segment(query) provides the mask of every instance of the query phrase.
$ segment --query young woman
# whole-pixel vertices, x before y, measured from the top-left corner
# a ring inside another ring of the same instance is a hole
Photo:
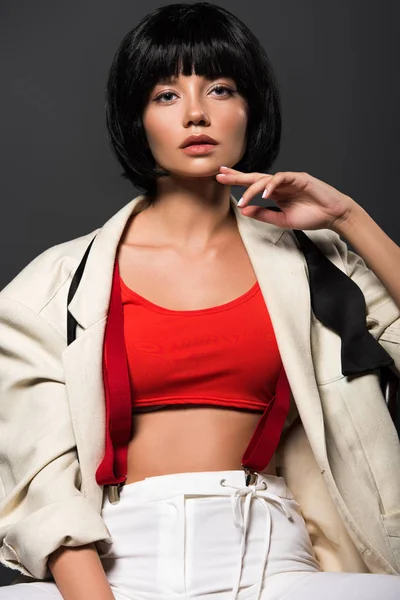
[[[23,573],[13,585],[0,589],[0,600],[62,598],[66,600],[255,599],[397,599],[400,595],[398,535],[398,439],[370,364],[356,365],[362,349],[351,360],[339,352],[353,324],[340,337],[310,314],[310,291],[305,260],[294,233],[304,228],[336,269],[339,283],[356,278],[368,301],[368,329],[364,341],[380,364],[400,368],[400,289],[395,271],[400,251],[353,199],[305,173],[268,173],[279,151],[281,128],[280,100],[273,73],[262,46],[244,24],[225,9],[206,3],[165,5],[151,13],[125,36],[112,63],[107,92],[107,124],[111,142],[127,179],[144,191],[95,232],[48,249],[28,265],[0,294],[0,522],[0,562]],[[346,547],[345,568],[324,561],[327,551],[318,544],[329,537],[333,525],[332,557]],[[265,187],[281,212],[247,205]],[[230,192],[231,184],[246,187],[240,209]],[[348,251],[339,233],[361,250],[362,257]],[[347,291],[338,296],[347,312]],[[344,375],[358,372],[367,372],[351,381]],[[303,518],[315,499],[310,520]],[[366,324],[362,305],[358,317]],[[364,257],[376,271],[367,269]]]

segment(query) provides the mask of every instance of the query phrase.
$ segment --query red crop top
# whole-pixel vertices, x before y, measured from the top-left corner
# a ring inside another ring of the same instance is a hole
[[[282,364],[271,321],[258,282],[243,295],[225,304],[198,310],[172,310],[161,307],[144,298],[128,287],[120,277],[121,293],[124,316],[124,333],[131,389],[133,412],[144,412],[171,407],[177,408],[189,405],[214,406],[263,412],[275,394]]]
[[[242,457],[241,465],[247,473],[261,472],[269,463],[278,445],[290,407],[290,385],[280,359],[271,322],[257,282],[249,291],[233,301],[216,307],[194,311],[173,311],[159,307],[125,287],[123,293],[117,260],[115,260],[109,308],[104,338],[102,367],[105,397],[105,444],[104,455],[96,471],[96,480],[99,485],[110,485],[115,494],[126,481],[128,449],[134,423],[132,409],[138,399],[139,408],[153,404],[164,407],[179,406],[186,404],[232,407],[239,409],[263,411],[254,432]]]

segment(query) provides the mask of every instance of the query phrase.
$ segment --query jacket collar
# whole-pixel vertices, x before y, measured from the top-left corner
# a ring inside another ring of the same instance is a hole
[[[114,215],[98,230],[88,257],[81,281],[75,294],[68,307],[70,312],[82,329],[86,329],[107,315],[111,291],[113,269],[120,240],[129,219],[135,207],[145,196],[139,195],[128,203]],[[239,232],[247,249],[250,245],[256,252],[260,242],[274,245],[280,238],[285,230],[280,227],[258,221],[244,216],[237,207],[237,202],[232,194],[230,198],[231,206],[237,220]]]

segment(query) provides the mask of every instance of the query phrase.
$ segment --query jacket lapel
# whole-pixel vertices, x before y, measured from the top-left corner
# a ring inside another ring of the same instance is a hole
[[[316,455],[327,465],[322,410],[314,369],[310,343],[311,313],[310,294],[306,261],[293,236],[288,230],[243,216],[237,207],[235,198],[231,195],[231,205],[237,219],[238,229],[259,283],[272,322],[283,364],[305,430]],[[104,455],[105,439],[105,397],[102,372],[102,357],[105,328],[110,299],[114,263],[120,239],[133,209],[144,196],[138,196],[122,208],[97,231],[79,286],[69,306],[69,310],[78,323],[76,339],[62,352],[72,420],[77,442],[82,478],[87,484],[83,492],[101,502],[95,477],[96,470]]]

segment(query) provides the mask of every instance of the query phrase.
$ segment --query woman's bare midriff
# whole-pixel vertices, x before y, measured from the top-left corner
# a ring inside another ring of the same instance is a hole
[[[241,459],[262,413],[247,413],[215,407],[191,407],[183,409],[169,409],[134,416],[134,434],[128,448],[128,471],[127,484],[149,477],[173,473],[206,471],[237,470],[241,469]],[[274,457],[264,472],[276,476]]]
[[[158,305],[171,310],[197,310],[224,304],[242,295],[256,283],[256,276],[241,238],[233,214],[232,224],[212,247],[201,253],[191,252],[187,247],[182,251],[161,242],[144,210],[130,219],[120,242],[118,252],[118,263],[121,277],[126,285],[145,298]],[[126,485],[149,477],[184,472],[231,470],[241,469],[241,459],[258,423],[262,413],[215,407],[193,407],[170,409],[133,415],[133,435],[128,447],[128,469]],[[276,476],[274,456],[263,472]]]

